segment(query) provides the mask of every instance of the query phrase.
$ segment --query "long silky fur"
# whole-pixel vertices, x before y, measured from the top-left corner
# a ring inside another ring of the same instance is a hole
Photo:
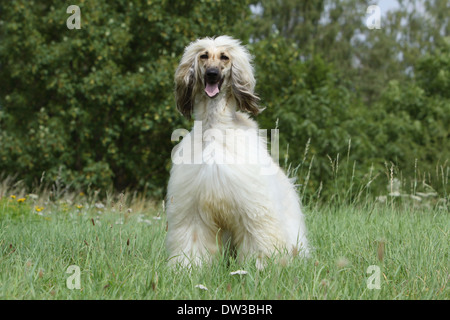
[[[177,108],[186,118],[195,117],[194,129],[181,140],[172,154],[173,163],[167,188],[166,204],[167,226],[166,246],[171,264],[187,267],[212,261],[214,256],[220,253],[223,247],[228,245],[236,249],[237,260],[242,261],[248,257],[254,257],[258,268],[264,267],[265,257],[290,255],[294,257],[308,257],[309,251],[305,225],[299,198],[293,183],[269,154],[265,138],[261,135],[256,121],[249,114],[256,115],[262,110],[259,106],[260,99],[254,92],[256,82],[250,53],[239,41],[228,36],[221,36],[216,38],[204,38],[193,42],[187,46],[175,74],[175,91]],[[207,69],[213,67],[219,70],[221,77],[216,89],[220,91],[212,97],[205,90]],[[208,51],[208,58],[200,57]]]

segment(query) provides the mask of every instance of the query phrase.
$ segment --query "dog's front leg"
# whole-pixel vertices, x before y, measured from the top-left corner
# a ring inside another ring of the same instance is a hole
[[[179,265],[185,267],[190,267],[193,265],[199,266],[206,262],[209,263],[213,255],[218,251],[218,247],[216,233],[214,229],[205,223],[197,216],[192,217],[191,213],[190,217],[176,221],[176,219],[171,219],[170,215],[168,215],[168,232],[166,240],[166,247],[169,253],[169,263],[173,265]]]
[[[268,212],[264,210],[260,210],[259,214],[242,214],[243,219],[241,219],[239,226],[236,230],[234,240],[234,244],[237,248],[238,254],[238,259],[242,262],[246,259],[251,257],[256,258],[256,267],[259,269],[263,269],[266,263],[266,258],[270,257],[279,252],[281,248],[285,245],[283,234],[279,228],[278,221]]]

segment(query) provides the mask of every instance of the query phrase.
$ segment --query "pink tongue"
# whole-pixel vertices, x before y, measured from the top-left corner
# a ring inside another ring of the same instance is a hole
[[[205,89],[205,91],[209,97],[212,97],[219,93],[218,83],[212,84],[207,83]]]

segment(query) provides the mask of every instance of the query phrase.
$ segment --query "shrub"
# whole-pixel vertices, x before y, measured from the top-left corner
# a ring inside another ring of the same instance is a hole
[[[183,1],[79,1],[81,16],[81,29],[69,30],[66,25],[68,4],[54,0],[43,3],[30,3],[26,1],[3,2],[1,6],[0,51],[0,172],[16,175],[18,179],[23,179],[30,185],[38,181],[44,172],[45,182],[50,183],[58,178],[67,186],[75,188],[106,188],[112,186],[120,190],[128,187],[144,189],[156,196],[162,195],[170,165],[171,131],[178,127],[187,127],[187,123],[175,110],[173,96],[173,74],[184,47],[198,37],[227,33],[232,35],[242,27],[241,21],[248,13],[248,5],[235,1],[228,2],[208,1],[203,2]],[[218,18],[213,12],[222,12]]]

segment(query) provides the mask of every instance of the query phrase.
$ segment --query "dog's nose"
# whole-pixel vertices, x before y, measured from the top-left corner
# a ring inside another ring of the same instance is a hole
[[[219,69],[217,68],[208,68],[206,71],[206,76],[208,80],[218,80],[219,74]]]

